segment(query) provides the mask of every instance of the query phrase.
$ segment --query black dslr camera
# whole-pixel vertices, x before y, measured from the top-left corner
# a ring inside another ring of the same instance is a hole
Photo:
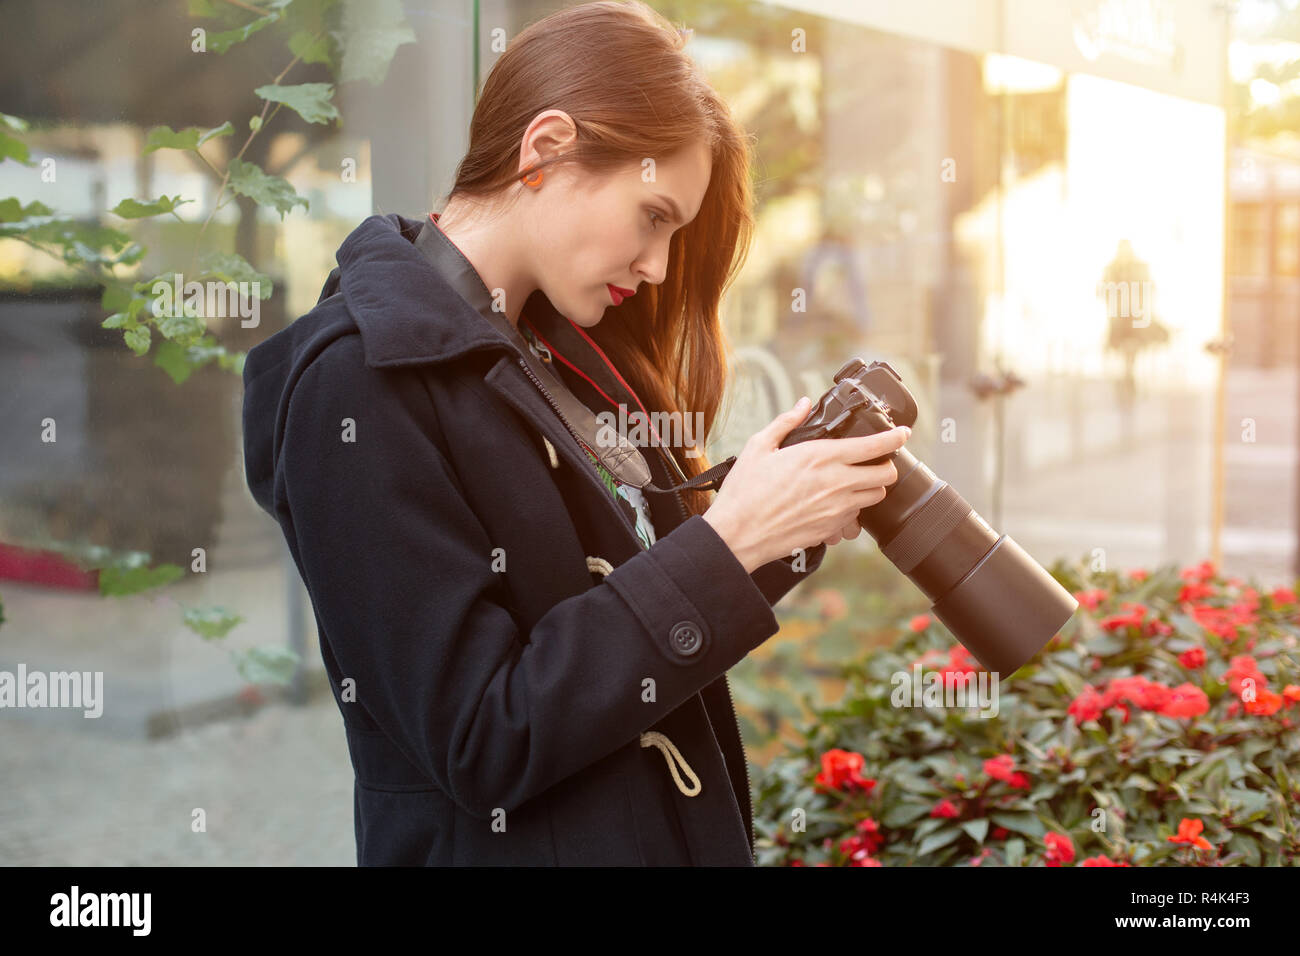
[[[899,477],[881,502],[861,510],[858,524],[876,540],[883,554],[931,600],[933,612],[986,669],[1008,677],[1037,653],[1072,616],[1079,603],[1009,536],[995,532],[961,495],[904,448],[863,464],[882,464],[892,457]],[[834,375],[835,385],[820,398],[809,414],[781,443],[781,448],[811,439],[855,437],[887,431],[897,426],[913,427],[917,414],[916,401],[889,364],[853,358]]]

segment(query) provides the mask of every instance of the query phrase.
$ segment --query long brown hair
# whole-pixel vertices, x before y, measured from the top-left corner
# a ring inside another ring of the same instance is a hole
[[[702,445],[712,431],[726,385],[729,351],[719,317],[719,300],[735,278],[748,253],[753,230],[750,140],[684,49],[687,36],[641,0],[600,0],[564,8],[526,27],[507,46],[485,80],[471,122],[468,150],[458,167],[450,197],[493,198],[519,180],[518,159],[523,134],[536,114],[553,107],[568,113],[577,128],[576,145],[564,154],[541,162],[527,172],[567,161],[594,175],[706,143],[712,156],[711,176],[698,215],[672,236],[665,280],[659,286],[649,285],[588,332],[651,411],[701,415],[705,433],[693,435],[699,455],[687,458],[684,447],[669,447],[685,475],[693,477],[710,467]],[[691,513],[703,513],[713,495],[688,490],[682,494]]]

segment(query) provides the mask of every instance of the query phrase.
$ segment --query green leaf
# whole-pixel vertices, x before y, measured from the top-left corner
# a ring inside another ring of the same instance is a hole
[[[1118,635],[1103,630],[1087,641],[1084,646],[1092,654],[1103,657],[1119,653],[1129,647],[1128,642]]]
[[[241,616],[223,607],[218,606],[204,609],[196,608],[186,609],[183,615],[185,625],[206,640],[214,640],[222,638],[232,629],[245,619]]]
[[[286,685],[291,682],[299,660],[298,655],[290,649],[282,645],[264,645],[257,647],[240,650],[231,650],[231,656],[240,674],[251,683],[269,683]]]
[[[927,836],[921,843],[917,851],[918,857],[923,857],[936,850],[951,843],[960,837],[962,831],[957,827],[950,827]]]
[[[901,828],[928,814],[930,807],[926,804],[904,802],[891,807],[884,815],[881,821],[886,828]]]
[[[1249,866],[1259,866],[1261,861],[1261,852],[1258,842],[1243,833],[1235,833],[1228,842],[1228,848],[1232,851],[1244,854],[1243,864]]]
[[[179,206],[194,201],[189,199],[182,199],[179,194],[173,197],[163,196],[156,200],[144,202],[129,198],[121,201],[111,212],[119,217],[127,219],[135,219],[170,213]]]
[[[1196,764],[1178,776],[1177,781],[1185,787],[1188,787],[1215,768],[1222,761],[1232,756],[1231,749],[1221,748],[1203,756]]]
[[[974,820],[964,821],[960,825],[977,843],[982,844],[986,837],[989,827],[989,820],[984,818]]]
[[[993,823],[1006,829],[1037,838],[1043,837],[1046,831],[1042,823],[1035,814],[1029,812],[1013,813],[993,812],[990,816]]]
[[[333,69],[335,65],[331,49],[330,38],[323,34],[316,35],[309,31],[303,30],[293,34],[289,41],[289,48],[295,55],[300,57],[304,63],[324,63]]]
[[[201,146],[211,139],[230,135],[235,131],[231,121],[227,121],[220,126],[212,128],[205,131],[200,135],[195,146]]]
[[[29,129],[29,125],[27,121],[19,117],[0,112],[0,124],[17,133],[24,133]]]
[[[102,596],[124,596],[167,584],[183,576],[184,570],[175,564],[162,564],[152,568],[132,562],[105,567],[99,570],[99,589]]]
[[[342,31],[332,34],[343,50],[339,83],[365,79],[375,86],[383,82],[397,47],[417,40],[406,20],[400,0],[344,0],[342,20]]]
[[[1224,789],[1223,795],[1228,799],[1230,806],[1238,817],[1246,820],[1250,819],[1253,815],[1268,810],[1272,802],[1272,792],[1264,792],[1233,787]]]
[[[207,40],[207,47],[219,54],[223,54],[235,45],[244,42],[252,35],[279,21],[282,15],[281,10],[293,0],[275,0],[271,5],[271,12],[238,28],[209,36]]]
[[[308,201],[296,193],[288,182],[282,178],[268,175],[255,164],[232,158],[228,168],[230,175],[229,184],[233,190],[252,199],[260,204],[272,206],[281,213],[281,219],[299,203],[308,210]]]
[[[148,326],[140,326],[135,328],[129,328],[124,333],[124,340],[129,348],[138,356],[142,356],[149,351],[151,340],[151,334]]]
[[[269,101],[282,103],[294,110],[309,123],[325,123],[338,118],[340,114],[331,100],[333,95],[333,86],[328,83],[304,83],[287,86],[274,84],[261,86],[254,90],[255,94]]]
[[[196,366],[189,360],[186,347],[174,341],[167,340],[160,345],[155,355],[154,364],[161,369],[178,385],[182,384],[190,377]]]
[[[914,827],[913,834],[914,839],[920,839],[944,826],[949,825],[949,821],[944,818],[930,818],[922,821]]]
[[[206,254],[199,259],[200,278],[216,278],[223,282],[248,283],[252,286],[255,282],[258,296],[263,300],[271,298],[274,284],[269,276],[258,271],[240,255],[233,253],[214,252]]]
[[[1007,841],[1005,848],[1007,866],[1019,866],[1024,857],[1026,850],[1026,843],[1020,838],[1012,838]]]
[[[205,131],[198,127],[189,127],[180,131],[175,131],[165,125],[156,126],[150,129],[147,135],[145,147],[142,152],[146,154],[155,150],[165,148],[197,151],[198,147],[215,137],[230,135],[234,130],[233,125],[228,121],[219,126]]]
[[[186,302],[183,309],[176,315],[167,315],[155,317],[157,328],[166,340],[179,340],[178,344],[185,346],[190,344],[206,331],[206,325],[203,316],[192,314],[194,304]]]
[[[27,227],[22,224],[28,220],[48,220],[59,221],[53,214],[51,209],[38,201],[33,201],[24,207],[17,198],[10,197],[0,200],[0,223],[18,223],[18,231],[24,231]]]
[[[0,162],[10,159],[29,167],[36,165],[30,158],[28,145],[0,131]]]

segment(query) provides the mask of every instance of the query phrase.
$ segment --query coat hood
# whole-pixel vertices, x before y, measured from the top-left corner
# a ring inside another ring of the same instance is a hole
[[[394,368],[449,363],[476,352],[495,350],[511,358],[520,356],[519,348],[477,311],[414,245],[427,219],[388,214],[369,216],[348,235],[335,254],[338,266],[330,272],[314,309],[248,351],[244,368],[243,432],[246,480],[256,503],[275,518],[274,486],[279,446],[291,393],[301,373],[331,343],[342,335],[360,334],[367,367]],[[527,304],[533,326],[565,367],[564,375],[580,375],[612,399],[631,408],[643,407],[629,386],[586,332],[558,313],[539,289]]]

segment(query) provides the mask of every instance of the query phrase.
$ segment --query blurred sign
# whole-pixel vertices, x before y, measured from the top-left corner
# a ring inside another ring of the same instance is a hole
[[[1212,105],[1223,106],[1227,26],[1223,7],[1205,0],[1069,0],[1055,3],[1042,0],[881,0],[782,0],[777,6],[979,54],[996,52],[1048,64],[1073,73],[1085,73]]]

